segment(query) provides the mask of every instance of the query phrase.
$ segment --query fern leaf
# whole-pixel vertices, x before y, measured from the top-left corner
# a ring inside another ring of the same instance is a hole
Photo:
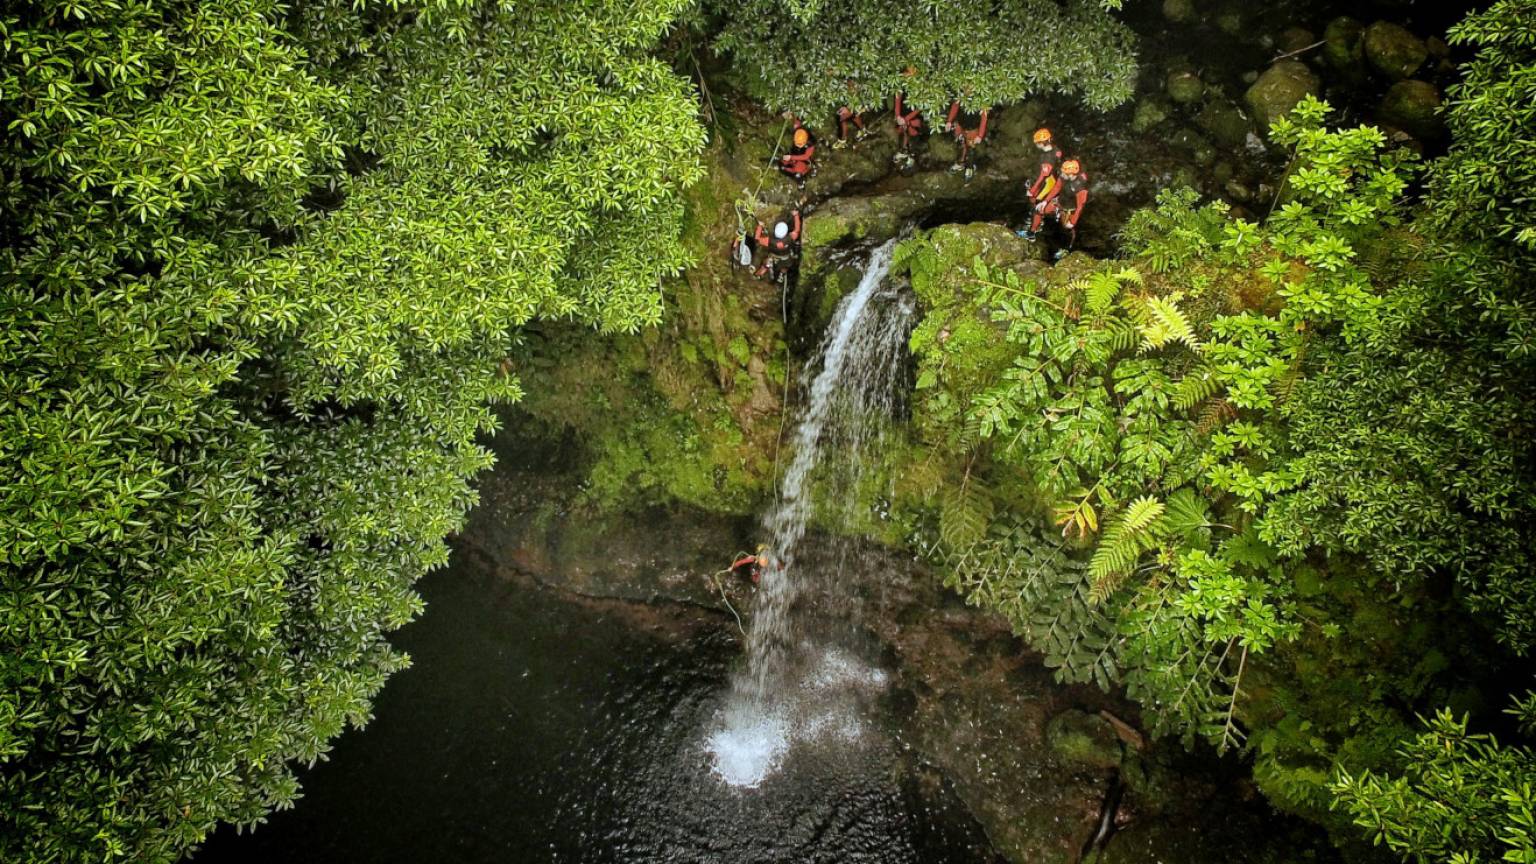
[[[1090,562],[1089,569],[1093,584],[1090,599],[1095,604],[1103,602],[1117,588],[1134,567],[1141,555],[1155,544],[1165,510],[1165,504],[1154,496],[1146,495],[1134,500],[1105,530]]]
[[[1174,407],[1180,411],[1188,411],[1213,396],[1220,390],[1221,386],[1214,373],[1208,367],[1200,366],[1192,370],[1177,382],[1173,400]]]
[[[1229,420],[1234,419],[1237,415],[1236,409],[1224,398],[1210,400],[1201,409],[1196,424],[1196,432],[1200,435],[1209,435]]]
[[[940,513],[940,537],[950,549],[966,549],[983,540],[995,510],[995,501],[986,485],[973,475],[957,486],[952,487],[943,495]]]
[[[1145,296],[1140,299],[1143,310],[1141,332],[1146,349],[1160,349],[1174,342],[1181,342],[1193,349],[1198,348],[1199,342],[1188,319],[1177,304],[1177,294],[1166,297]]]

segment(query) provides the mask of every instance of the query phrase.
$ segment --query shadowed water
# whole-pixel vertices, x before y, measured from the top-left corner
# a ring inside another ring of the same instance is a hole
[[[753,790],[731,787],[716,778],[701,732],[720,709],[731,663],[740,657],[733,624],[715,614],[692,608],[580,603],[492,576],[489,565],[460,553],[451,569],[428,578],[422,588],[432,613],[402,631],[398,640],[416,661],[384,690],[369,728],[342,736],[331,760],[303,775],[305,798],[250,836],[224,829],[194,861],[324,864],[531,864],[535,862],[593,862],[597,864],[808,862],[991,864],[996,861],[975,823],[941,785],[922,780],[884,723],[860,728],[856,746],[838,729],[787,754],[778,772]],[[822,672],[825,687],[843,687],[858,667],[832,660]]]

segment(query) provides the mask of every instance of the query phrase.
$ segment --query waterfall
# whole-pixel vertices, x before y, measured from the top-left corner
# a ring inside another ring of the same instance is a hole
[[[732,784],[753,786],[764,778],[798,732],[836,728],[853,735],[848,718],[834,719],[826,715],[827,699],[861,686],[883,683],[883,673],[863,667],[835,646],[806,646],[794,607],[808,578],[819,580],[818,590],[840,584],[840,573],[803,573],[796,567],[807,525],[817,506],[847,507],[867,450],[877,443],[898,397],[898,380],[913,308],[911,298],[880,293],[897,240],[892,240],[873,250],[857,288],[840,302],[810,368],[819,368],[809,390],[809,402],[792,438],[793,459],[785,473],[779,500],[763,521],[769,562],[763,573],[746,641],[747,665],[735,680],[725,715],[725,726],[711,738],[718,773]],[[833,488],[835,501],[813,501],[812,480],[824,481],[817,488]],[[822,713],[808,720],[801,709],[814,701]],[[823,460],[836,444],[835,459]]]

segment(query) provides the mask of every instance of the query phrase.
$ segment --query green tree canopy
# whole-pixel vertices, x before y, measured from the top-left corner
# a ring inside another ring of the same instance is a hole
[[[773,108],[792,110],[806,117],[824,117],[844,104],[860,109],[877,108],[902,92],[915,107],[938,113],[956,99],[975,110],[1047,93],[1067,92],[1094,109],[1108,109],[1130,99],[1137,70],[1132,32],[1095,3],[1072,0],[1063,5],[1049,0],[918,0],[711,0],[710,4],[727,22],[717,41],[746,76],[754,96]]]
[[[467,478],[490,461],[473,437],[493,424],[486,401],[517,396],[517,380],[500,364],[520,324],[541,316],[627,331],[657,320],[659,278],[682,266],[680,187],[696,177],[702,137],[690,86],[646,53],[685,2],[454,3],[426,9],[343,2],[122,2],[13,3],[0,17],[0,98],[7,127],[0,164],[0,466],[0,860],[171,861],[221,820],[249,823],[296,794],[290,763],[315,759],[344,725],[366,720],[372,695],[405,660],[382,637],[420,611],[412,582],[447,557],[443,542],[474,498]]]

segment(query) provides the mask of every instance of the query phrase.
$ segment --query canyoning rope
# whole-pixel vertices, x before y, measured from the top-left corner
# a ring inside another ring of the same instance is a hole
[[[731,603],[724,588],[723,578],[733,574],[730,568],[717,572],[711,577],[720,593],[722,600],[735,619],[739,630],[745,638],[746,634],[742,618]]]

